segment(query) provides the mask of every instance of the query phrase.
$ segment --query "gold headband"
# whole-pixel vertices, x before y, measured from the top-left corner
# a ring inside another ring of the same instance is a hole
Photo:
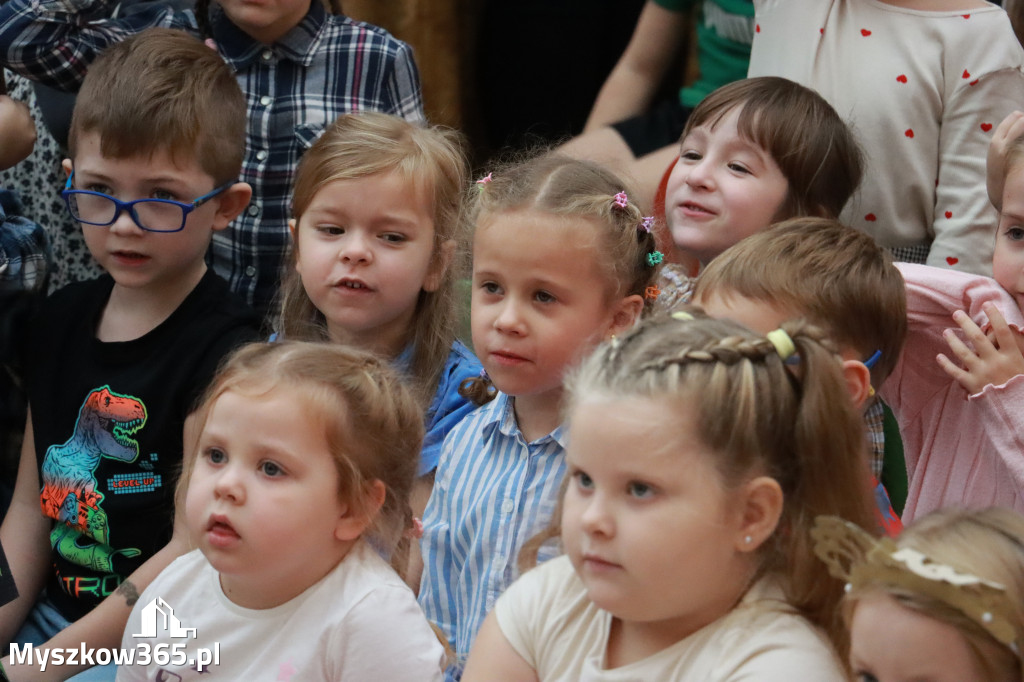
[[[900,548],[889,538],[876,539],[856,525],[835,516],[818,516],[811,531],[815,553],[828,567],[830,574],[847,582],[847,590],[873,585],[899,587],[927,596],[950,606],[975,622],[993,637],[1020,656],[1024,637],[1015,631],[1004,586],[957,570],[950,566],[936,562],[913,548]]]

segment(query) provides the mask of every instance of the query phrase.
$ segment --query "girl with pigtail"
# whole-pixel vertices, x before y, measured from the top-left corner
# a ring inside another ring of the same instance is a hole
[[[424,514],[424,534],[421,544],[424,566],[419,599],[428,617],[445,633],[458,658],[446,675],[457,680],[475,634],[497,596],[517,577],[516,558],[525,540],[549,525],[565,470],[562,377],[602,341],[630,330],[653,295],[661,260],[650,227],[620,179],[601,166],[556,155],[547,155],[491,172],[470,189],[466,214],[474,229],[471,316],[473,344],[487,375],[463,384],[487,403],[460,422],[444,441],[434,488]],[[550,545],[541,552],[542,560],[553,556],[558,549]]]
[[[223,680],[257,679],[270,674],[307,681],[352,679],[437,680],[445,651],[415,602],[415,596],[393,569],[405,567],[413,522],[410,500],[423,434],[422,407],[385,359],[344,345],[288,341],[245,346],[231,357],[212,382],[196,411],[196,437],[189,447],[177,493],[184,524],[197,549],[178,558],[156,578],[138,600],[125,631],[124,648],[135,648],[133,633],[144,632],[145,610],[157,599],[173,605],[175,616],[198,632],[185,644],[175,643],[177,634],[160,628],[152,647],[185,647],[168,662],[119,667],[118,680],[190,679],[200,650],[217,646],[224,656],[213,669]],[[391,568],[379,554],[392,556]]]
[[[462,679],[573,680],[671,679],[692,681],[849,679],[842,661],[842,624],[836,614],[843,588],[823,579],[808,534],[816,515],[831,514],[858,521],[865,528],[875,527],[863,451],[863,426],[844,385],[839,355],[818,329],[803,322],[790,322],[762,337],[733,322],[683,312],[650,320],[598,349],[568,380],[568,479],[562,503],[560,530],[565,555],[528,572],[501,597],[481,630]]]

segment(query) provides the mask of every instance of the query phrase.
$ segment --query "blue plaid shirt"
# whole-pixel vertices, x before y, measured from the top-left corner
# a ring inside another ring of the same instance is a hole
[[[241,179],[253,186],[253,201],[228,230],[214,234],[211,256],[212,267],[252,304],[265,312],[278,286],[281,266],[289,241],[287,226],[292,180],[299,158],[330,122],[345,112],[369,110],[395,114],[417,123],[424,120],[418,72],[409,46],[377,27],[326,12],[319,0],[314,0],[302,21],[272,46],[259,43],[231,23],[215,5],[211,13],[212,34],[221,54],[235,72],[247,101],[248,135]],[[106,0],[13,0],[0,7],[0,57],[7,68],[63,89],[77,89],[91,61],[107,46],[155,25],[197,32],[194,13],[154,3],[122,17],[110,19],[114,4]]]

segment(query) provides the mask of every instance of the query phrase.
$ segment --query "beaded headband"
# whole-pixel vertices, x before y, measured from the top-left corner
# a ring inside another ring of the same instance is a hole
[[[1015,631],[1004,586],[960,571],[948,565],[935,562],[920,551],[908,547],[900,548],[889,538],[876,539],[856,525],[835,516],[818,516],[811,531],[815,553],[828,567],[830,574],[847,582],[846,590],[872,585],[900,587],[930,597],[955,609],[974,622],[1020,657],[1024,636]]]

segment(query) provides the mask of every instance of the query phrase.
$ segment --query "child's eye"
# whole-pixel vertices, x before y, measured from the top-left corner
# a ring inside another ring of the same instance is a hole
[[[486,293],[492,295],[500,295],[501,291],[501,287],[497,284],[490,281],[481,283],[480,288]]]
[[[572,475],[576,482],[577,487],[584,490],[591,490],[594,486],[593,481],[589,475],[582,471],[577,471]]]
[[[283,476],[285,472],[278,464],[272,461],[265,461],[260,464],[259,469],[263,474],[269,477],[276,477]]]
[[[731,162],[733,163],[728,164],[729,169],[735,172],[745,174],[751,174],[750,169],[743,165],[735,162]]]
[[[391,243],[401,243],[407,241],[406,235],[398,233],[386,233],[380,236],[385,241]]]
[[[648,484],[640,482],[632,482],[628,484],[628,493],[633,497],[640,499],[648,499],[654,495],[654,488]]]
[[[319,225],[315,228],[319,233],[331,236],[339,236],[344,234],[344,228],[338,226],[332,225]]]
[[[92,184],[88,184],[80,189],[82,189],[107,195],[112,197],[112,189],[108,186],[104,184],[98,183],[94,183]]]
[[[1020,241],[1024,240],[1024,227],[1016,226],[1012,226],[1007,229],[1005,233],[1011,241]]]
[[[212,447],[207,449],[205,456],[212,464],[220,464],[227,461],[227,455],[221,449]]]
[[[859,672],[856,674],[859,682],[878,682],[877,678],[873,674],[865,672]]]
[[[548,292],[544,291],[537,291],[534,297],[537,301],[544,304],[556,302],[557,298]]]
[[[150,198],[155,199],[167,200],[176,201],[177,197],[174,193],[161,189],[155,189],[150,192]]]
[[[698,161],[703,157],[699,152],[692,150],[685,150],[680,154],[680,158],[687,161]]]

